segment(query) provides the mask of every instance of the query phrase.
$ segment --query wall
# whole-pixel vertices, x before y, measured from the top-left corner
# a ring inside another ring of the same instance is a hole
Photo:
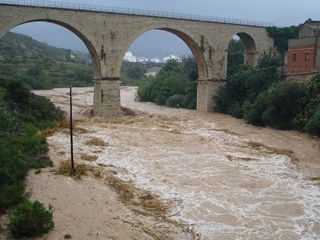
[[[302,39],[297,39],[291,40],[289,41],[289,45],[287,57],[287,66],[288,72],[302,72],[309,71],[315,68],[316,62],[316,50],[317,52],[316,38],[304,38]],[[308,59],[306,59],[306,54],[308,54]],[[294,59],[294,54],[296,57],[295,61]]]

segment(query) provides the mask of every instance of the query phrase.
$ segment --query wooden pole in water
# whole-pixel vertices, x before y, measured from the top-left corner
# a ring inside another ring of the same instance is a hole
[[[75,175],[74,159],[73,152],[73,127],[72,106],[72,86],[70,86],[70,134],[71,150],[71,160],[72,174]]]

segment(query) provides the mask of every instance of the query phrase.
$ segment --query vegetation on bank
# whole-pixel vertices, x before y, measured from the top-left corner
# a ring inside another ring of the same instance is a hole
[[[74,87],[85,87],[93,85],[93,67],[89,53],[78,52],[67,49],[53,47],[35,40],[30,37],[20,34],[10,32],[0,39],[0,77],[5,78],[18,78],[33,89],[49,89],[61,87],[68,87],[71,85]],[[145,78],[145,74],[147,70],[153,67],[162,67],[163,63],[134,63],[124,61],[121,68],[121,80],[123,85],[132,85],[137,86],[140,80]]]
[[[9,222],[8,226],[12,236],[13,237],[18,239],[27,237],[40,236],[46,234],[54,228],[53,215],[53,211],[50,205],[48,211],[43,204],[38,201],[33,202],[25,201],[10,209],[9,214]]]
[[[215,111],[230,114],[235,117],[240,118],[244,118],[248,123],[260,126],[269,126],[280,129],[294,129],[308,132],[309,134],[320,136],[320,74],[316,76],[309,82],[304,84],[295,82],[282,81],[278,70],[281,62],[277,57],[265,56],[259,60],[257,67],[241,66],[239,70],[228,79],[225,86],[221,87],[214,99],[216,103]]]
[[[41,135],[40,130],[54,125],[56,121],[60,120],[63,116],[62,112],[54,107],[54,106],[49,100],[31,93],[29,88],[19,80],[0,78],[0,178],[0,214],[5,213],[9,208],[14,207],[12,211],[10,209],[9,228],[14,237],[20,234],[18,228],[22,227],[27,228],[31,226],[42,229],[47,222],[48,216],[45,209],[41,204],[28,202],[28,193],[25,193],[24,182],[25,177],[31,168],[41,168],[52,164],[47,154],[48,148],[45,137]],[[30,230],[30,234],[37,234],[39,231]],[[33,226],[29,225],[32,220]]]
[[[89,54],[53,47],[35,40],[30,37],[20,34],[10,32],[0,39],[0,77],[5,78],[9,77],[16,78],[20,78],[24,83],[29,85],[32,89],[50,89],[56,87],[65,87],[70,85],[77,87],[92,85],[93,73],[93,68]]]
[[[121,70],[121,81],[123,85],[131,85],[136,86],[139,84],[140,80],[144,79],[147,72],[147,68],[146,64],[142,63],[130,62],[125,61],[122,63]]]
[[[147,101],[154,102],[159,105],[166,105],[172,107],[180,107],[192,109],[196,109],[197,85],[197,81],[198,76],[197,69],[195,62],[193,58],[187,58],[182,61],[182,63],[178,62],[175,60],[169,60],[163,67],[158,74],[154,77],[147,78],[140,82],[138,88],[138,96],[141,101]]]

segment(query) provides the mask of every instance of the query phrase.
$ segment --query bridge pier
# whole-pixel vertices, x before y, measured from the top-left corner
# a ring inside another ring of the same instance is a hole
[[[206,112],[213,112],[213,109],[215,105],[214,100],[211,98],[216,95],[219,88],[225,84],[225,80],[223,80],[219,81],[210,79],[208,80],[198,80],[197,95],[197,110],[203,111]]]
[[[118,79],[107,80],[103,79],[95,79],[94,82],[94,89],[93,112],[96,117],[97,116],[104,118],[107,118],[121,115],[120,102],[120,80]]]

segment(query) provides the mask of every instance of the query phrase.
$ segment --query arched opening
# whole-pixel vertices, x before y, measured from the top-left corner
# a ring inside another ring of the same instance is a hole
[[[1,37],[1,56],[0,61],[1,67],[8,70],[12,69],[18,74],[25,76],[26,83],[30,85],[33,89],[47,89],[57,87],[65,87],[69,85],[75,86],[92,86],[93,79],[97,78],[101,78],[101,69],[98,54],[90,41],[81,33],[75,28],[65,23],[58,21],[37,19],[15,24],[9,28],[5,35]]]
[[[254,41],[252,37],[246,33],[242,32],[240,32],[233,36],[230,40],[228,46],[228,51],[227,49],[228,54],[227,73],[227,77],[228,77],[235,73],[241,65],[246,64],[246,65],[255,66],[256,64],[256,46]]]
[[[172,107],[179,107],[195,109],[197,105],[197,83],[199,79],[206,79],[207,71],[205,61],[201,51],[196,42],[188,35],[180,31],[169,28],[152,28],[154,29],[144,31],[133,38],[134,40],[128,49],[121,67],[122,70],[121,81],[127,85],[128,72],[129,72],[128,66],[136,65],[136,73],[140,72],[140,78],[138,82],[138,96],[141,101],[149,101],[154,102],[160,105],[166,105]]]
[[[243,43],[245,48],[244,57],[244,62],[245,64],[253,66],[256,65],[256,45],[254,40],[249,34],[242,32],[238,33],[237,34],[237,35],[241,40]]]

